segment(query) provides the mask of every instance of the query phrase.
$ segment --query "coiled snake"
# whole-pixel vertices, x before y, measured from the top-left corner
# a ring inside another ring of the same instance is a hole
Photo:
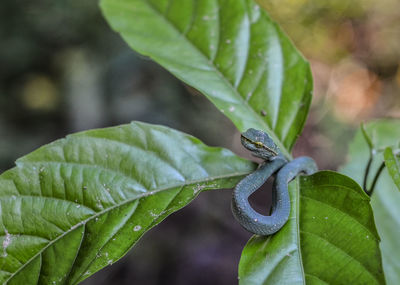
[[[270,235],[282,228],[289,218],[290,210],[290,198],[288,190],[288,183],[301,173],[311,175],[317,171],[317,166],[313,159],[309,157],[299,157],[289,162],[284,156],[270,137],[263,131],[253,129],[249,129],[241,135],[241,142],[245,148],[251,151],[253,155],[262,158],[265,162],[254,172],[246,177],[237,184],[233,191],[232,206],[232,210],[233,214],[240,224],[248,231],[258,235]],[[270,216],[261,215],[252,208],[248,200],[249,196],[262,186],[273,173],[276,173],[272,195],[272,210]]]

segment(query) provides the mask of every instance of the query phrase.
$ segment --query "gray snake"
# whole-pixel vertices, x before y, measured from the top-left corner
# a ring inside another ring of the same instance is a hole
[[[317,171],[317,166],[313,159],[309,157],[299,157],[291,161],[287,160],[273,141],[265,132],[253,129],[249,129],[241,135],[241,141],[244,147],[251,151],[253,155],[261,158],[265,161],[256,171],[247,176],[238,183],[234,189],[232,201],[232,211],[234,216],[241,225],[248,231],[258,235],[270,235],[282,228],[289,218],[290,210],[290,198],[288,190],[288,184],[301,173],[311,175]],[[248,200],[249,196],[262,186],[267,180],[271,176],[276,173],[276,177],[273,188],[272,197],[272,209],[270,217],[263,215],[255,211],[251,206]]]

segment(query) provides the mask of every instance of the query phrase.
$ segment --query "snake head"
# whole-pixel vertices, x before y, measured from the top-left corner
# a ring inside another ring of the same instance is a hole
[[[274,142],[269,136],[268,134],[260,130],[255,129],[251,128],[245,132],[241,134],[241,142],[244,147],[251,151],[254,156],[259,157],[265,160],[272,160],[280,154],[280,150]]]

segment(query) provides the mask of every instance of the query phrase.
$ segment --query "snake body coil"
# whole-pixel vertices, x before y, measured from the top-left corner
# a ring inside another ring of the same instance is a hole
[[[233,192],[232,205],[232,210],[233,214],[240,224],[247,230],[255,234],[262,235],[270,235],[282,228],[289,218],[290,210],[290,199],[288,189],[288,183],[301,173],[310,175],[317,171],[317,167],[313,159],[306,157],[300,157],[288,162],[273,141],[265,132],[253,129],[250,129],[241,135],[242,144],[256,156],[264,159],[265,161],[259,169],[247,176],[237,184]],[[261,215],[252,208],[248,200],[249,196],[262,186],[273,173],[277,173],[273,188],[272,199],[272,212],[270,216]]]

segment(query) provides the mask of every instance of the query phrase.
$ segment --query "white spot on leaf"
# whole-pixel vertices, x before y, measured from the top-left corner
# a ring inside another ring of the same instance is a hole
[[[2,246],[3,246],[3,253],[2,255],[3,257],[7,257],[8,253],[7,255],[7,247],[11,244],[12,238],[11,234],[9,234],[9,233],[5,228],[5,234]]]
[[[200,191],[201,191],[207,187],[206,185],[197,184],[193,189],[194,194],[196,194]]]
[[[247,94],[246,101],[249,101],[252,95],[252,93],[250,92]]]
[[[150,216],[154,217],[158,217],[158,214],[155,214],[155,213],[151,211],[149,212]]]

